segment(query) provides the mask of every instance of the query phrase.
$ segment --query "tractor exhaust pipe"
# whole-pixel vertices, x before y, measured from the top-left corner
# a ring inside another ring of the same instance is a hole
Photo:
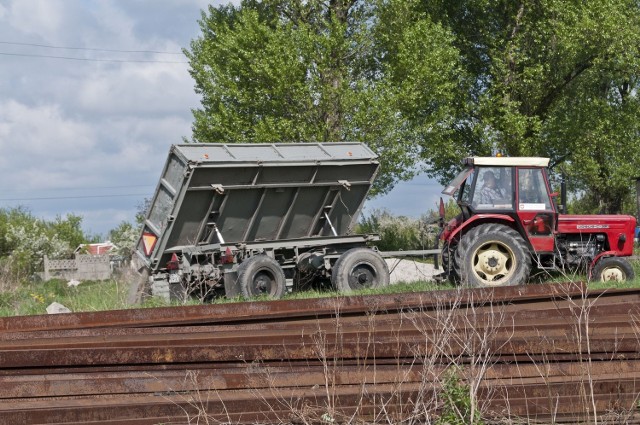
[[[566,176],[567,175],[563,174],[561,180],[561,198],[562,214],[567,214],[567,189]]]

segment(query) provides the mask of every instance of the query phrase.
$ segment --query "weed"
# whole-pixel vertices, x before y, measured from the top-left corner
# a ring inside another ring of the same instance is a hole
[[[485,423],[480,419],[480,415],[474,402],[471,396],[472,392],[471,387],[460,378],[461,374],[461,369],[457,366],[453,364],[446,372],[442,384],[440,397],[443,401],[443,404],[440,416],[435,423],[438,425],[482,425]]]

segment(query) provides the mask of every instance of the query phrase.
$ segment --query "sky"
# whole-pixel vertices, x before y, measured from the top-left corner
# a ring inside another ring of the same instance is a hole
[[[192,109],[199,105],[200,97],[195,93],[186,58],[180,53],[199,33],[198,18],[208,4],[219,5],[220,1],[190,0],[0,0],[0,150],[0,208],[24,207],[37,217],[49,220],[71,214],[83,217],[83,229],[87,234],[104,236],[123,221],[132,221],[143,200],[152,196],[171,145],[191,137]],[[386,209],[394,214],[417,217],[436,206],[441,186],[423,176],[400,184],[389,193],[366,202],[364,214],[376,209]]]

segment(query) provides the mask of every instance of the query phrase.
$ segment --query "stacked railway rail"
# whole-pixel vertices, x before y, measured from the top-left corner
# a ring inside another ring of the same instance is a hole
[[[118,424],[239,423],[429,423],[442,414],[455,413],[469,421],[482,417],[484,421],[535,422],[640,423],[637,407],[640,399],[640,290],[587,291],[582,284],[553,284],[516,287],[242,303],[4,318],[0,319],[0,423],[41,424],[77,424],[95,422]],[[461,389],[472,409],[466,411],[452,400],[452,393]]]

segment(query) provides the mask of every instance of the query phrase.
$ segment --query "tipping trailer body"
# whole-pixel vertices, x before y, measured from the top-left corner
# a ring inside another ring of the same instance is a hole
[[[302,268],[329,271],[333,262],[346,250],[363,245],[378,237],[352,234],[367,195],[378,171],[379,164],[374,153],[363,143],[277,143],[273,144],[181,144],[172,146],[150,206],[136,252],[151,275],[152,289],[179,284],[183,288],[191,288],[195,285],[224,288],[227,295],[237,296],[241,289],[237,282],[242,263],[254,256],[263,254],[275,260],[283,270],[289,287]]]

